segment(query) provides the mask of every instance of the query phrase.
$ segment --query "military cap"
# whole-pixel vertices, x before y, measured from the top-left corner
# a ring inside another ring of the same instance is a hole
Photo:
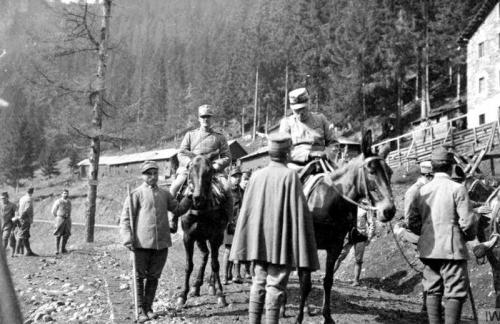
[[[199,117],[208,116],[213,116],[214,114],[213,107],[210,105],[206,105],[206,104],[199,107],[198,110]]]
[[[9,196],[7,192],[2,192],[1,195],[2,198],[8,198]]]
[[[152,169],[156,169],[158,170],[159,168],[156,162],[154,161],[144,161],[142,165],[141,166],[141,173],[145,173],[147,170]]]
[[[242,172],[240,167],[238,166],[236,166],[232,168],[230,172],[230,176],[239,175],[237,174],[242,175]]]
[[[452,153],[450,152],[445,148],[441,146],[432,151],[431,158],[432,161],[443,161],[450,162],[450,163],[454,162],[454,158]]]
[[[309,100],[309,96],[308,92],[306,88],[299,88],[289,92],[288,96],[289,96],[290,107],[293,109],[299,109],[307,106],[308,100]]]
[[[268,139],[269,139],[268,149],[269,153],[274,152],[278,153],[281,152],[285,152],[289,150],[291,146],[291,138],[288,134],[274,134],[270,135]]]
[[[432,173],[432,165],[430,161],[424,161],[419,164],[420,169],[420,173],[423,174],[428,174]]]

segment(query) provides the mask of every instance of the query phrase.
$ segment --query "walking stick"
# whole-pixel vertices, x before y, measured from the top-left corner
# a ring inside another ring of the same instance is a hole
[[[473,295],[472,292],[470,284],[470,282],[468,282],[467,285],[467,289],[471,305],[471,308],[473,313],[474,323],[478,323],[478,317],[476,308]]]
[[[132,269],[133,284],[134,306],[135,312],[135,316],[136,322],[138,319],[138,307],[137,284],[136,263],[135,252],[131,250],[131,256],[133,271]],[[135,239],[134,221],[132,215],[132,198],[129,184],[127,184],[127,191],[129,207],[128,210],[128,215],[130,223],[131,233],[131,241],[132,247],[134,247]]]

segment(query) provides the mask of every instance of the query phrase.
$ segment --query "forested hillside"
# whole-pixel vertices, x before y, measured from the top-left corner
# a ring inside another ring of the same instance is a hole
[[[258,125],[275,122],[285,113],[285,92],[306,83],[312,96],[312,109],[324,112],[335,124],[358,123],[366,117],[394,113],[398,116],[402,104],[425,97],[428,89],[431,106],[456,91],[455,73],[464,74],[464,51],[457,51],[457,37],[481,2],[472,0],[372,0],[368,1],[346,0],[118,0],[113,2],[110,33],[111,45],[106,81],[106,95],[102,139],[108,146],[147,145],[156,146],[182,130],[196,125],[196,107],[207,102],[218,107],[220,125],[229,136],[240,136],[242,120],[250,125],[253,121],[256,77],[258,71]],[[94,39],[98,34],[100,10],[97,5],[63,4],[58,1],[32,0],[0,0],[0,53],[4,48],[7,53],[0,58],[0,96],[11,103],[0,112],[0,174],[4,182],[13,183],[32,174],[35,167],[44,166],[49,176],[51,162],[63,156],[84,157],[89,140],[83,135],[90,124],[97,62]],[[425,78],[428,65],[429,83]]]

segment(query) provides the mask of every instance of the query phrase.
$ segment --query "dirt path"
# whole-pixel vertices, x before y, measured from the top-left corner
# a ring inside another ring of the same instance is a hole
[[[95,238],[96,244],[74,244],[83,241],[82,231],[75,230],[70,242],[70,254],[62,256],[53,256],[54,238],[50,235],[38,235],[34,233],[50,233],[50,225],[38,223],[34,227],[33,247],[42,256],[31,258],[19,257],[9,258],[10,266],[26,320],[30,323],[35,321],[65,323],[131,323],[133,318],[133,302],[130,285],[130,264],[128,252],[116,243],[117,237],[116,229],[97,229]],[[247,322],[249,283],[239,285],[233,284],[224,287],[229,307],[218,308],[215,297],[207,296],[207,286],[202,287],[202,297],[188,299],[186,306],[180,310],[175,308],[175,297],[181,288],[184,272],[184,254],[182,246],[177,239],[170,251],[160,284],[155,305],[156,310],[160,312],[161,318],[151,323],[209,323],[218,324]],[[421,302],[419,297],[400,293],[391,293],[371,287],[351,287],[348,282],[337,280],[334,287],[332,302],[333,316],[337,323],[424,323],[425,319],[420,312]],[[315,316],[306,316],[304,323],[322,323],[319,306],[322,299],[322,287],[320,273],[313,275],[314,285],[309,302]],[[296,277],[291,277],[289,288],[288,314],[293,316],[297,314],[298,296],[298,281]],[[293,323],[293,317],[282,319],[281,323]],[[196,262],[200,255],[195,255]]]

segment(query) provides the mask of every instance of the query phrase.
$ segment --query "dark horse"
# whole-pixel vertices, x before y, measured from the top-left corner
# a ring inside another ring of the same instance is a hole
[[[323,175],[318,181],[307,198],[309,207],[314,217],[315,236],[318,249],[322,249],[327,251],[324,282],[323,280],[324,294],[322,312],[324,319],[324,323],[335,323],[331,316],[330,300],[333,283],[334,265],[343,247],[344,240],[352,224],[349,220],[356,215],[358,206],[354,203],[365,197],[377,211],[377,219],[382,222],[389,222],[394,216],[396,211],[390,184],[390,170],[383,158],[372,153],[371,148],[372,142],[371,131],[367,131],[363,136],[362,145],[362,153],[344,166]],[[311,289],[311,272],[299,270],[301,297],[296,323],[302,323],[306,299]]]
[[[226,213],[222,207],[222,199],[230,199],[230,197],[223,197],[224,189],[216,185],[213,180],[214,172],[211,166],[210,160],[202,156],[198,156],[193,159],[189,172],[188,184],[192,189],[192,198],[193,206],[191,210],[181,217],[181,221],[183,232],[183,239],[186,255],[186,263],[184,289],[180,294],[177,300],[177,304],[181,306],[185,304],[188,295],[190,278],[194,266],[193,261],[194,243],[196,243],[202,254],[202,262],[196,280],[189,293],[190,296],[200,296],[200,288],[203,283],[205,270],[208,260],[209,254],[211,258],[212,275],[210,277],[210,286],[211,294],[216,294],[218,298],[218,304],[222,306],[227,305],[220,280],[219,271],[218,251],[223,241],[224,233],[228,220]],[[210,253],[207,243],[210,247]]]

